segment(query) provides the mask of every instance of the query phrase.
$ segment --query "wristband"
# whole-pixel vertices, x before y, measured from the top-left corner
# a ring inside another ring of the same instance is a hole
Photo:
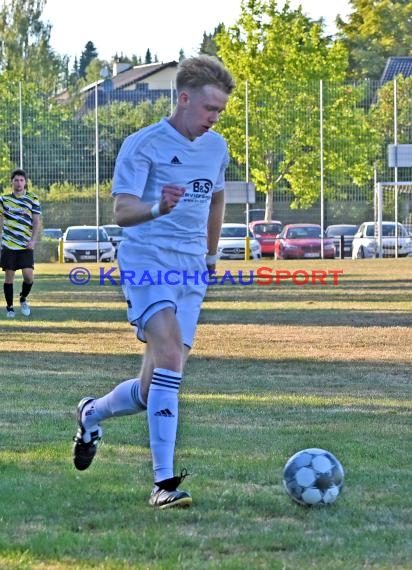
[[[152,218],[157,218],[161,215],[160,210],[160,206],[159,202],[156,202],[152,207],[150,211]]]
[[[207,254],[205,259],[206,261],[206,266],[213,265],[217,262],[219,258],[218,254],[211,255]]]

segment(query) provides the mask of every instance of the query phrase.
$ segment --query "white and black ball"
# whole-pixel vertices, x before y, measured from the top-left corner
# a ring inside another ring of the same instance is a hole
[[[336,501],[342,490],[344,483],[344,471],[342,466],[338,459],[330,452],[326,450],[317,448],[308,448],[295,453],[286,463],[283,472],[283,484],[286,491],[292,500],[302,505],[311,506],[322,506],[333,503]]]

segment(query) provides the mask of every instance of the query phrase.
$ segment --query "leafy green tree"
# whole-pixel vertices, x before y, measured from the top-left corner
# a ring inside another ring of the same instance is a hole
[[[396,90],[393,82],[388,82],[379,89],[370,113],[372,122],[381,136],[383,142],[380,155],[375,164],[379,181],[395,181],[395,169],[388,166],[388,145],[397,140],[398,144],[410,144],[412,137],[412,110],[411,106],[412,94],[412,77],[397,76],[396,81]],[[410,217],[412,210],[412,193],[404,188],[397,193],[397,203],[399,219],[405,222]],[[384,200],[384,215],[390,219],[394,219],[395,213],[395,188],[390,192],[385,191]],[[397,171],[397,181],[403,182],[412,180],[412,167],[399,167]],[[394,115],[394,102],[396,98],[396,123]]]
[[[86,69],[85,83],[90,84],[96,81],[101,80],[103,76],[104,70],[108,70],[109,66],[109,63],[105,61],[98,58],[94,58],[90,63]]]
[[[13,165],[10,160],[9,152],[9,148],[6,142],[5,142],[0,139],[0,194],[5,193],[10,186],[9,182],[10,180],[10,174],[13,168]]]
[[[46,0],[9,0],[2,3],[0,14],[0,73],[10,72],[14,79],[26,82],[33,81],[46,92],[53,93],[57,91],[63,81],[66,64],[65,60],[56,55],[50,46],[50,36],[51,26],[43,23],[41,17],[44,6]]]
[[[99,140],[99,164],[100,176],[102,181],[111,179],[113,174],[114,164],[121,145],[125,138],[130,134],[159,120],[170,113],[170,100],[167,98],[161,98],[153,102],[147,100],[137,105],[125,102],[116,102],[98,108]],[[94,111],[84,116],[82,122],[86,130],[94,133],[95,117]]]
[[[382,150],[379,159],[376,164],[380,179],[390,181],[393,176],[393,169],[391,173],[388,167],[387,156],[387,146],[397,140],[398,144],[410,144],[412,139],[412,111],[411,107],[412,93],[412,77],[405,78],[399,75],[396,79],[396,91],[395,91],[393,82],[388,82],[379,89],[374,103],[370,110],[371,120],[382,139]],[[398,180],[412,180],[412,168],[403,167],[398,169]],[[397,111],[396,124],[394,118],[394,99],[396,95]],[[397,132],[394,131],[396,127]]]
[[[246,164],[245,148],[248,141],[250,181],[268,195],[266,217],[271,216],[273,192],[276,188],[283,188],[293,195],[292,207],[310,207],[320,198],[320,174],[321,154],[320,131],[320,84],[324,83],[323,112],[324,152],[324,194],[327,198],[333,191],[340,190],[342,195],[347,187],[354,184],[360,185],[373,178],[372,159],[376,151],[377,137],[369,128],[365,112],[361,105],[364,95],[362,90],[346,85],[347,57],[346,48],[339,42],[332,43],[322,33],[322,22],[312,22],[300,9],[292,10],[287,2],[279,12],[275,0],[250,0],[242,2],[242,11],[238,22],[227,30],[222,30],[216,37],[219,55],[235,76],[237,87],[219,124],[219,129],[227,138],[232,157],[240,164]],[[246,85],[247,85],[249,133],[246,142]],[[351,147],[357,152],[347,152]]]
[[[202,54],[206,54],[214,56],[218,55],[217,54],[217,46],[215,41],[215,37],[224,30],[224,24],[220,23],[215,29],[212,34],[206,34],[206,32],[203,33],[203,37],[202,42],[200,46],[199,53]]]
[[[378,90],[375,103],[371,109],[371,114],[375,123],[383,138],[385,144],[392,144],[395,139],[394,103],[395,93],[393,82],[388,82]],[[412,77],[406,78],[400,75],[396,79],[396,89],[397,109],[396,126],[397,130],[396,137],[399,144],[410,144],[412,137],[412,110],[411,106],[412,94]]]
[[[27,170],[31,184],[47,188],[52,182],[67,181],[74,183],[93,181],[94,159],[94,130],[78,121],[71,104],[62,105],[54,98],[46,96],[39,90],[38,85],[32,82],[17,82],[9,71],[0,75],[0,146],[2,153],[2,159],[0,163],[0,183],[3,187],[8,184],[10,169],[21,165]],[[21,139],[23,144],[21,153]]]
[[[349,70],[352,77],[364,79],[379,80],[382,75],[388,58],[394,56],[412,56],[412,2],[408,0],[350,0],[353,9],[346,23],[341,17],[337,17],[338,38],[343,41],[349,51]]]

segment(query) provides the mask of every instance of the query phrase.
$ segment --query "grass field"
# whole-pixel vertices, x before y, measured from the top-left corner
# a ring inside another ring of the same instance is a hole
[[[1,365],[0,460],[0,570],[129,569],[193,570],[318,569],[412,569],[412,461],[411,457],[412,313],[412,260],[385,260],[278,262],[220,262],[218,272],[255,269],[263,265],[275,270],[344,270],[337,283],[299,286],[289,281],[267,286],[211,285],[204,303],[196,341],[181,390],[180,422],[176,458],[176,472],[185,466],[191,474],[182,485],[194,495],[192,509],[155,512],[146,504],[153,483],[145,415],[107,420],[97,458],[87,472],[76,472],[70,459],[77,401],[84,395],[103,395],[120,381],[137,375],[142,349],[126,320],[120,287],[99,284],[99,266],[88,265],[93,277],[87,285],[74,286],[67,277],[72,265],[38,264],[31,301],[33,316],[6,321],[4,309],[0,314]],[[323,447],[333,452],[346,468],[345,488],[335,505],[321,509],[304,508],[292,503],[282,488],[282,469],[290,454],[307,447]]]

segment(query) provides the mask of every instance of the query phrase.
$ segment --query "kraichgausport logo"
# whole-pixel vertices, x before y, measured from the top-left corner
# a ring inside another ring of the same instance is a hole
[[[255,269],[247,271],[239,270],[235,272],[227,270],[219,274],[215,271],[188,271],[170,270],[144,271],[120,270],[116,267],[107,268],[99,267],[99,286],[122,286],[128,284],[142,286],[170,285],[203,284],[212,286],[229,284],[239,286],[257,285],[262,286],[279,286],[283,283],[288,282],[298,286],[339,285],[339,276],[343,274],[343,270],[333,269],[326,270],[318,269],[307,270],[303,269],[298,269],[294,271],[275,269],[263,266]],[[84,267],[74,267],[69,274],[69,280],[75,285],[86,285],[92,277],[90,271]]]

